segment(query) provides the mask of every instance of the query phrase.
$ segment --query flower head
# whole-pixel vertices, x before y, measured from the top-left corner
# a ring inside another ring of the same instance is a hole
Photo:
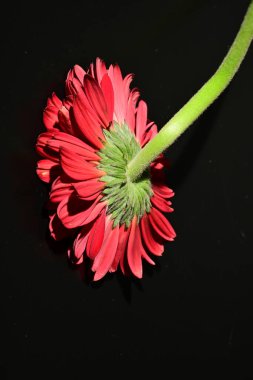
[[[87,72],[77,65],[68,73],[66,84],[66,97],[61,101],[55,94],[48,100],[43,119],[47,131],[39,136],[37,143],[37,151],[43,158],[37,164],[37,174],[42,180],[51,184],[50,198],[48,205],[50,216],[49,226],[52,237],[57,240],[70,236],[74,239],[73,245],[67,252],[72,263],[80,264],[86,256],[91,260],[95,280],[99,280],[108,272],[115,272],[119,266],[124,274],[133,273],[137,278],[142,278],[142,258],[154,265],[151,255],[162,256],[164,240],[174,240],[175,233],[171,225],[163,213],[172,211],[170,199],[174,194],[172,190],[165,186],[163,169],[167,162],[161,154],[137,181],[131,182],[127,175],[127,165],[145,144],[157,134],[157,126],[147,119],[147,104],[139,98],[139,92],[135,89],[130,89],[132,74],[123,78],[119,67],[111,65],[108,70],[103,61],[97,59],[95,65],[91,64]]]

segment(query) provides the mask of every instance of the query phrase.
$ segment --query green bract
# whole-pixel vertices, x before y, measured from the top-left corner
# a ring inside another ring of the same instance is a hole
[[[103,130],[105,138],[104,147],[100,150],[98,154],[101,158],[98,168],[107,174],[99,179],[107,184],[103,192],[104,196],[100,201],[106,201],[108,205],[107,214],[111,216],[112,220],[114,221],[113,226],[115,227],[119,224],[124,224],[128,227],[135,215],[139,220],[145,212],[149,212],[151,207],[150,198],[153,194],[152,192],[149,172],[147,169],[135,182],[131,182],[126,173],[128,164],[141,149],[141,148],[134,135],[126,124],[121,125],[114,123],[110,130]]]

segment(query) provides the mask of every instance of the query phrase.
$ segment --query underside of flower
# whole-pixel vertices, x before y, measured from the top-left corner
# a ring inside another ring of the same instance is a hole
[[[143,100],[139,100],[139,93],[136,88],[130,89],[132,75],[122,76],[120,69],[117,65],[112,65],[107,69],[103,61],[97,59],[95,64],[91,64],[87,72],[77,65],[69,72],[66,82],[66,96],[62,101],[54,93],[48,101],[43,118],[47,131],[40,135],[37,142],[37,150],[43,159],[38,162],[37,173],[42,180],[51,184],[50,196],[48,204],[50,220],[49,227],[52,237],[57,240],[71,237],[74,241],[68,248],[68,256],[72,263],[77,265],[85,262],[85,258],[90,259],[95,281],[99,280],[109,272],[114,272],[120,267],[124,275],[132,274],[141,279],[143,273],[142,260],[155,266],[152,256],[161,256],[164,250],[164,242],[174,240],[176,234],[168,219],[163,214],[173,212],[170,199],[175,193],[165,185],[165,175],[163,170],[167,165],[165,158],[161,154],[137,180],[131,181],[129,175],[129,164],[140,151],[157,133],[157,125],[148,119],[147,106]]]
[[[150,198],[153,194],[151,186],[149,171],[146,171],[139,179],[134,182],[130,181],[126,173],[128,164],[140,150],[141,148],[135,137],[126,124],[121,125],[114,123],[110,130],[104,130],[105,141],[103,147],[98,154],[101,158],[98,168],[106,173],[100,180],[104,181],[106,185],[103,191],[104,197],[100,200],[108,203],[107,213],[113,221],[113,227],[124,224],[128,227],[136,215],[138,222],[145,213],[150,211],[151,205]]]

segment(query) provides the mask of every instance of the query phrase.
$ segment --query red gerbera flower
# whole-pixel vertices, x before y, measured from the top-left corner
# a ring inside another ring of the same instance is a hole
[[[142,278],[142,258],[154,265],[150,255],[161,256],[164,249],[164,240],[174,240],[176,234],[163,212],[173,212],[169,199],[174,195],[173,191],[164,185],[163,167],[167,164],[162,155],[152,163],[149,169],[136,182],[131,182],[127,176],[127,165],[143,146],[157,134],[157,125],[147,120],[147,104],[142,100],[138,102],[139,92],[135,89],[129,90],[132,74],[123,78],[120,69],[117,65],[107,68],[101,59],[97,59],[95,65],[91,64],[87,72],[77,65],[69,72],[66,82],[66,98],[61,101],[54,93],[48,101],[44,114],[44,123],[47,131],[39,136],[37,143],[37,150],[43,159],[38,162],[37,174],[43,181],[52,183],[49,202],[50,218],[49,226],[52,237],[57,240],[70,236],[74,238],[73,246],[68,252],[70,260],[79,265],[86,256],[92,261],[92,269],[95,273],[94,280],[99,280],[108,272],[115,272],[119,265],[124,274],[132,272],[136,277]]]

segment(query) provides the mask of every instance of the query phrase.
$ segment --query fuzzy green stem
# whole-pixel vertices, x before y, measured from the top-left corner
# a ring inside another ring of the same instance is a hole
[[[169,120],[155,137],[135,156],[129,164],[127,172],[128,177],[131,181],[135,181],[158,155],[170,146],[215,100],[224,90],[233,78],[245,56],[253,38],[253,0],[251,0],[250,4],[244,18],[238,33],[226,56],[215,73],[200,89],[173,117]]]

